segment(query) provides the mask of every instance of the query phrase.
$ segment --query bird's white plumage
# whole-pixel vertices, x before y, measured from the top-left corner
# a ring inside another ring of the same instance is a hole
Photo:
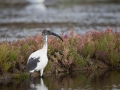
[[[29,62],[30,58],[36,58],[40,57],[39,60],[40,62],[37,63],[37,67],[33,70],[29,71],[32,73],[35,71],[39,71],[40,69],[41,73],[41,77],[43,73],[43,71],[48,62],[47,51],[47,45],[44,45],[42,49],[36,51],[29,56],[27,64]]]

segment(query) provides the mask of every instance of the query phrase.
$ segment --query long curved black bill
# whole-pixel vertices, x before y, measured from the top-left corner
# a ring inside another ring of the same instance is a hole
[[[55,33],[51,32],[48,34],[53,35],[57,37],[63,41],[63,39],[58,35]]]

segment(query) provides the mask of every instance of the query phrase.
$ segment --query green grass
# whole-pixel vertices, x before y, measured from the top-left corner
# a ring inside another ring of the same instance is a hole
[[[112,65],[115,66],[120,60],[120,53],[117,51],[112,51],[108,54],[110,55],[108,56]]]
[[[88,56],[91,57],[94,55],[95,51],[95,47],[93,43],[86,43],[82,49],[82,55],[88,57]]]
[[[13,79],[20,81],[27,80],[29,76],[29,73],[25,72],[23,73],[17,73],[13,74]]]

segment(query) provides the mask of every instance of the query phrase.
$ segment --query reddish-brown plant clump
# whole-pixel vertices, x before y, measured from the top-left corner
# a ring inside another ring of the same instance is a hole
[[[94,70],[104,68],[115,68],[120,69],[120,34],[118,31],[114,31],[110,28],[106,29],[108,30],[100,31],[90,31],[85,33],[87,34],[83,35],[79,34],[74,34],[74,32],[75,31],[71,30],[69,35],[63,34],[61,36],[63,40],[63,42],[62,42],[58,39],[55,38],[51,36],[48,39],[48,54],[49,62],[45,70],[48,71],[59,73],[60,72],[70,72],[74,70]],[[42,35],[40,34],[41,35],[36,35],[33,37],[29,37],[25,39],[15,41],[11,42],[5,41],[0,43],[0,73],[5,72],[15,73],[26,72],[26,63],[29,55],[33,52],[43,47]]]

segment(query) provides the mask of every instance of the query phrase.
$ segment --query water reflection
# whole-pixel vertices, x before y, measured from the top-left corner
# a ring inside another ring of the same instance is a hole
[[[27,81],[18,82],[12,81],[7,82],[3,81],[5,82],[0,82],[0,90],[120,90],[120,71],[103,70],[98,70],[100,71],[95,71],[91,72],[87,71],[88,72],[75,72],[71,74],[60,74],[56,76],[55,75],[51,76],[45,77],[43,79],[38,77],[33,79],[33,82],[29,82],[29,80]]]
[[[31,3],[44,3],[45,0],[26,0],[29,1]]]
[[[37,4],[31,4],[25,7],[25,10],[30,14],[31,12],[31,14],[35,12],[37,15],[39,11],[39,13],[41,13],[46,11],[46,7],[43,3],[39,3]],[[37,11],[38,11],[38,12],[37,13]]]
[[[32,80],[30,83],[30,89],[28,90],[48,90],[48,88],[46,87],[42,78],[40,78],[40,83],[38,84],[39,83],[35,84],[34,84]]]
[[[74,73],[70,75],[66,74],[65,76],[65,74],[60,76],[49,78],[45,78],[45,80],[44,80],[46,85],[49,89],[50,90],[120,90],[120,72],[118,71],[108,71],[104,70],[106,71],[100,71],[90,72],[78,73]],[[50,83],[53,82],[55,83]]]

